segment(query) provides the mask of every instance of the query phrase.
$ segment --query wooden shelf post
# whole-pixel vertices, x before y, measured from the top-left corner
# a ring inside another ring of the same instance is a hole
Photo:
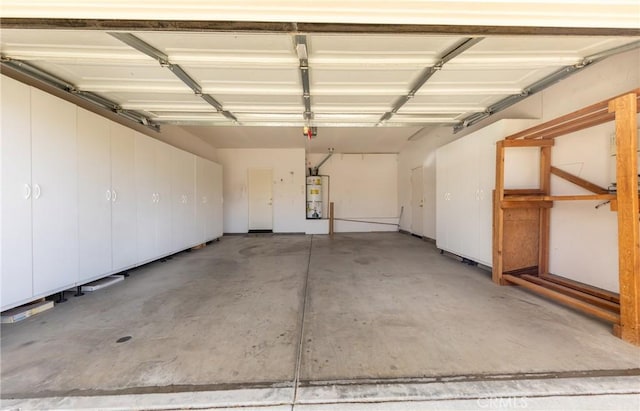
[[[504,212],[502,206],[502,202],[504,198],[504,141],[498,141],[496,144],[496,168],[495,177],[496,181],[495,186],[493,202],[493,256],[492,279],[496,284],[502,284],[503,266],[503,242]]]
[[[620,324],[619,331],[621,339],[636,345],[640,345],[640,278],[639,223],[638,218],[639,206],[638,202],[637,125],[637,97],[635,93],[631,93],[616,98],[609,103],[609,111],[615,113],[616,144],[617,162],[616,166],[617,178],[618,234],[619,266],[620,300]]]
[[[540,215],[539,238],[538,276],[548,274],[549,270],[549,254],[550,228],[551,208],[539,208]],[[551,195],[551,146],[543,146],[540,150],[540,181],[539,186],[544,195]]]

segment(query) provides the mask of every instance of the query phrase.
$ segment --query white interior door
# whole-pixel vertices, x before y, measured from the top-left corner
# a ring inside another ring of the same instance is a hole
[[[133,130],[116,123],[110,122],[111,148],[111,170],[112,192],[112,250],[113,270],[121,270],[135,265],[137,261],[136,194],[135,175],[135,142]]]
[[[58,291],[76,283],[78,276],[78,215],[76,113],[76,106],[39,90],[32,89],[31,98],[32,113],[31,118],[32,141],[33,221],[33,261],[34,295],[40,295]]]
[[[423,236],[423,214],[424,206],[423,183],[423,167],[413,168],[411,175],[411,211],[412,215],[411,224],[411,232],[416,235]]]
[[[7,77],[2,77],[1,87],[2,103],[0,107],[1,119],[0,123],[1,189],[1,266],[1,287],[0,306],[4,308],[32,297],[33,290],[32,265],[32,202],[31,165],[31,126],[30,87]]]
[[[248,188],[249,210],[249,230],[273,230],[273,216],[272,205],[273,201],[272,192],[272,169],[248,169]]]
[[[99,276],[108,274],[112,269],[111,236],[111,205],[112,201],[111,182],[111,158],[109,120],[83,109],[78,109],[77,127],[78,139],[78,201],[79,223],[79,282],[88,281]]]

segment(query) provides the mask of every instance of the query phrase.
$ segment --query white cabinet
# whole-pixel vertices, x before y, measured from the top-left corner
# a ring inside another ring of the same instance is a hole
[[[449,250],[449,231],[450,221],[453,221],[453,214],[451,208],[451,192],[450,194],[451,183],[454,179],[450,178],[454,167],[451,145],[446,145],[439,148],[436,152],[436,244],[439,249]]]
[[[194,155],[177,149],[171,150],[173,172],[171,190],[172,194],[171,198],[172,206],[172,238],[173,242],[172,251],[178,251],[198,244],[200,239],[197,235],[196,226],[195,191],[196,168]]]
[[[436,153],[436,243],[439,248],[488,266],[492,266],[492,195],[495,184],[495,142],[509,135],[532,125],[532,120],[507,119],[499,121],[439,148]]]
[[[31,178],[31,92],[30,87],[4,76],[0,84],[2,104],[0,105],[1,115],[0,127],[1,157],[1,199],[2,203],[1,214],[1,287],[0,306],[4,308],[16,303],[28,300],[33,294],[32,259],[32,204],[33,186]]]
[[[77,114],[78,154],[78,196],[79,218],[79,282],[84,282],[112,273],[112,219],[111,206],[115,195],[112,191],[111,176],[111,153],[110,120],[80,108]]]
[[[137,261],[136,248],[136,191],[133,176],[135,172],[134,151],[135,146],[133,130],[120,125],[91,112],[79,108],[77,124],[78,142],[78,165],[79,249],[79,273],[78,282],[83,283],[135,266]]]
[[[222,167],[216,163],[200,158],[196,158],[196,193],[197,197],[196,208],[196,217],[199,242],[203,243],[221,237],[223,233],[222,208]]]
[[[0,309],[4,310],[104,276],[146,263],[222,235],[222,171],[220,166],[160,142],[44,92],[2,75],[0,85],[1,109],[0,136],[1,223],[0,230]]]
[[[156,206],[157,210],[156,221],[156,235],[157,253],[156,257],[167,255],[173,252],[172,243],[172,218],[171,195],[172,172],[171,161],[171,152],[174,148],[162,142],[155,140],[156,144],[156,181],[155,179],[157,197]]]
[[[77,168],[76,106],[32,87],[31,100],[31,114],[33,205],[33,282],[34,296],[55,292],[75,284],[78,276],[78,213]]]
[[[209,183],[211,187],[210,201],[212,205],[209,217],[206,222],[206,229],[205,233],[207,242],[208,241],[219,238],[223,236],[223,169],[221,165],[211,162],[212,173],[209,179]]]
[[[6,309],[39,297],[57,292],[75,284],[78,274],[78,216],[77,169],[76,106],[8,78],[2,77],[2,309]]]
[[[147,262],[172,253],[171,190],[172,171],[171,160],[171,147],[155,139],[136,133],[135,138],[135,178],[137,194],[137,247],[139,263]]]
[[[135,146],[134,131],[111,121],[110,126],[111,160],[111,187],[112,205],[111,212],[112,224],[111,228],[112,250],[112,261],[113,271],[117,272],[134,266],[137,262],[137,255],[136,198],[135,169]]]

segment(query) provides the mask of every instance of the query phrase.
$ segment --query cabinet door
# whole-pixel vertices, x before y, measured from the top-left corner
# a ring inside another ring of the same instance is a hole
[[[446,145],[439,148],[436,153],[436,243],[438,248],[448,250],[448,232],[450,208],[449,205],[449,182],[450,162],[449,155],[450,147]]]
[[[184,207],[185,235],[186,247],[191,247],[201,243],[196,224],[196,203],[197,201],[195,189],[195,166],[196,156],[187,152],[184,161],[184,184],[185,200]]]
[[[195,156],[189,153],[176,149],[172,149],[172,163],[173,169],[171,190],[172,194],[171,198],[172,206],[172,235],[173,251],[179,251],[195,245],[198,241],[195,230]]]
[[[467,258],[474,260],[478,250],[479,206],[479,198],[480,194],[478,185],[479,181],[478,173],[479,159],[479,139],[474,136],[468,139],[463,138],[457,148],[458,167],[460,171],[456,185],[460,188],[460,194],[456,199],[456,208],[459,219],[458,231],[456,235],[460,240],[460,245],[459,254]]]
[[[209,210],[212,208],[210,193],[211,192],[207,190],[208,184],[207,184],[210,166],[207,160],[198,157],[196,160],[196,223],[198,242],[203,243],[209,240],[209,232],[208,221],[211,214]]]
[[[112,193],[111,188],[110,121],[86,110],[79,108],[77,113],[78,153],[78,201],[79,223],[79,276],[78,281],[82,283],[110,273],[112,269],[111,236],[111,213]]]
[[[212,207],[211,208],[211,215],[210,220],[212,221],[211,228],[208,238],[211,239],[219,238],[223,236],[223,170],[222,166],[216,163],[210,163],[212,172],[210,185],[211,189],[211,195],[210,193]]]
[[[452,252],[459,255],[461,252],[463,245],[464,220],[462,204],[465,197],[464,187],[460,184],[463,174],[463,165],[459,158],[460,154],[459,139],[456,142],[449,144],[448,157],[449,166],[447,172],[448,176],[447,180],[448,184],[447,219],[447,249]]]
[[[7,77],[3,76],[0,84],[1,94],[0,112],[1,116],[0,128],[1,182],[2,191],[0,256],[1,286],[0,306],[4,310],[33,296],[32,259],[32,217],[31,152],[30,87]]]
[[[492,266],[493,232],[493,192],[495,185],[495,177],[496,141],[505,137],[502,134],[494,132],[487,135],[480,136],[478,152],[479,158],[479,170],[478,174],[479,178],[478,242],[476,261],[488,266]]]
[[[157,194],[155,181],[156,141],[149,137],[136,133],[135,136],[135,172],[136,204],[137,216],[136,220],[137,232],[137,245],[138,263],[146,262],[155,258],[158,254],[156,248],[156,225],[157,203]]]
[[[155,140],[155,181],[157,197],[156,208],[157,208],[156,221],[156,244],[158,253],[156,257],[169,254],[173,251],[172,246],[172,209],[171,192],[172,170],[172,150],[178,150],[166,144]]]
[[[113,270],[118,271],[134,266],[137,261],[137,226],[136,203],[136,183],[132,176],[136,175],[135,160],[135,140],[133,130],[116,123],[110,122],[111,152],[112,216],[112,248]]]
[[[76,106],[36,89],[32,89],[31,98],[32,160],[33,202],[33,263],[34,295],[40,295],[61,290],[76,283],[78,276],[78,222]]]

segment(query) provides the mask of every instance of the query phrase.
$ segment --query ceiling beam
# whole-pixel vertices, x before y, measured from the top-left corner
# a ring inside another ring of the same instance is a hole
[[[408,94],[400,97],[396,100],[391,110],[383,114],[379,121],[378,126],[388,120],[400,110],[409,100],[413,98],[423,85],[438,71],[442,69],[445,64],[461,54],[482,40],[483,40],[483,37],[472,37],[461,40],[452,47],[445,51],[442,57],[432,66],[425,68],[413,84]]]
[[[224,109],[222,104],[216,100],[213,96],[202,92],[202,87],[178,65],[170,63],[168,55],[152,46],[141,39],[130,33],[110,32],[110,35],[142,53],[156,60],[163,67],[168,69],[179,79],[193,91],[195,95],[201,98],[213,107],[220,113],[235,123],[239,122],[237,117],[229,111]]]
[[[385,34],[430,34],[476,36],[499,35],[556,36],[640,36],[640,29],[634,28],[567,27],[513,26],[469,25],[391,24],[320,23],[270,22],[170,20],[99,19],[17,18],[0,18],[0,26],[4,29],[41,29],[133,31],[230,32],[249,32],[282,33],[300,32],[304,33]]]
[[[565,78],[582,70],[592,64],[600,61],[617,54],[640,48],[640,40],[634,42],[586,57],[580,62],[573,65],[566,66],[539,80],[525,88],[521,93],[508,96],[487,108],[482,112],[474,113],[461,120],[461,122],[454,127],[454,132],[458,132],[467,127],[469,127],[523,100],[528,97],[541,91]]]
[[[159,131],[159,126],[150,118],[136,111],[128,109],[124,109],[117,103],[92,92],[78,89],[76,86],[48,72],[26,62],[20,60],[16,60],[6,56],[2,56],[0,60],[0,65],[5,73],[6,69],[12,70],[35,81],[40,84],[45,84],[59,90],[65,92],[69,96],[74,96],[89,103],[93,106],[111,111],[119,116],[151,128],[155,131]]]

